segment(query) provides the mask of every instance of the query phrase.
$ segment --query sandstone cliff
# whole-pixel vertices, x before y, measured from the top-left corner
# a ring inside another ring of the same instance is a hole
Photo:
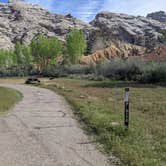
[[[64,40],[67,34],[73,29],[81,29],[88,35],[92,30],[95,31],[95,28],[90,25],[70,16],[70,15],[65,16],[51,13],[37,5],[33,5],[28,3],[22,2],[14,2],[10,3],[0,3],[0,48],[9,48],[13,47],[13,46],[16,41],[20,41],[29,44],[34,37],[40,34],[48,36],[55,36],[59,38],[60,40]]]
[[[143,47],[130,44],[121,43],[119,44],[111,44],[111,46],[104,49],[98,50],[94,52],[94,53],[87,56],[82,57],[80,60],[80,64],[86,64],[84,65],[94,64],[98,63],[98,62],[111,60],[115,58],[120,58],[125,59],[132,56],[144,56],[145,50],[145,48]]]
[[[120,40],[120,41],[128,43],[145,47],[151,46],[151,45],[162,42],[163,38],[162,31],[166,29],[166,22],[161,22],[157,20],[151,19],[153,18],[148,18],[140,16],[135,17],[135,16],[128,15],[124,14],[119,14],[107,12],[102,12],[98,14],[97,14],[96,18],[90,23],[91,25],[99,28],[101,32],[97,35],[92,37],[93,44],[90,45],[90,50],[94,50],[99,49],[106,47],[107,47],[114,41]]]
[[[164,11],[161,11],[157,12],[151,13],[147,15],[147,18],[152,18],[150,19],[156,20],[160,22],[166,23],[166,12]]]
[[[162,31],[166,28],[166,24],[165,20],[166,16],[165,12],[158,12],[150,14],[146,17],[139,16],[137,17],[129,15],[123,14],[119,14],[107,12],[103,12],[99,13],[93,21],[89,24],[82,21],[73,17],[69,14],[65,16],[51,13],[37,5],[33,5],[28,3],[15,1],[6,4],[4,3],[0,3],[0,48],[12,48],[16,42],[16,41],[20,41],[24,43],[29,44],[35,36],[40,34],[48,36],[55,36],[64,42],[66,36],[71,30],[76,29],[82,29],[85,33],[87,38],[88,44],[88,48],[89,54],[93,53],[92,59],[95,57],[102,58],[100,57],[110,58],[118,56],[119,57],[126,57],[135,55],[136,51],[141,56],[145,46],[146,47],[152,46],[157,43],[161,43],[163,38]]]

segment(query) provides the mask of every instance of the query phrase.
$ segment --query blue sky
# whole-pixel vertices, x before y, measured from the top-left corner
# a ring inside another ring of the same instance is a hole
[[[166,0],[26,0],[24,1],[38,4],[52,12],[57,13],[66,14],[70,13],[74,16],[88,22],[92,20],[98,12],[103,11],[108,11],[112,12],[125,13],[135,15],[144,15],[144,16],[148,13],[156,11],[162,10],[166,11]],[[0,2],[4,2],[8,0],[6,0],[0,0]]]

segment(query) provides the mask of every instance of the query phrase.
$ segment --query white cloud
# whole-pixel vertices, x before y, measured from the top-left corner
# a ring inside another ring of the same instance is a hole
[[[100,11],[104,11],[106,10],[111,12],[120,13],[125,13],[135,15],[145,15],[148,13],[156,11],[162,10],[166,11],[166,0],[25,0],[25,1],[33,3],[39,4],[43,7],[53,12],[57,13],[66,14],[70,13],[76,17],[77,17],[85,21],[89,21],[93,19],[96,14]]]
[[[100,9],[103,3],[103,0],[24,0],[27,2],[39,4],[43,7],[53,12],[58,13],[66,14],[70,13],[75,16],[83,20],[88,21],[93,18]]]
[[[115,12],[131,14],[136,15],[146,15],[148,13],[156,11],[162,10],[166,11],[166,0],[105,0],[101,9],[102,10],[106,10],[111,12]]]
[[[101,2],[97,0],[87,0],[89,1],[82,6],[78,6],[77,10],[75,11],[79,14],[80,18],[81,19],[82,19],[86,21],[89,21],[90,18],[96,15],[96,13],[100,10],[101,4]]]

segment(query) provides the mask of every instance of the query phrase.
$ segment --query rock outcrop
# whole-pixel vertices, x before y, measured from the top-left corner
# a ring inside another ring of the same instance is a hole
[[[166,63],[166,46],[162,45],[157,47],[151,52],[146,54],[146,56],[144,56],[144,60],[149,61],[156,61],[160,62],[163,61],[161,62],[165,61]]]
[[[120,58],[125,59],[132,56],[143,56],[145,51],[145,48],[143,47],[130,44],[124,44],[120,43],[122,44],[112,44],[110,47],[103,49],[95,51],[94,53],[87,56],[82,57],[80,60],[80,64],[83,64],[88,65],[92,64],[92,65],[102,61],[109,61],[115,58]]]
[[[150,18],[150,19],[145,17],[139,16],[136,17],[134,16],[123,14],[118,14],[107,12],[102,12],[98,14],[97,14],[96,18],[90,23],[92,26],[97,27],[101,30],[100,31],[97,35],[93,35],[92,39],[93,43],[94,44],[90,45],[90,50],[94,50],[102,48],[107,47],[114,41],[120,40],[121,42],[130,43],[136,45],[148,47],[162,41],[163,37],[162,32],[166,27],[166,23],[160,22],[156,20]]]
[[[103,12],[99,13],[93,21],[89,24],[75,18],[69,14],[65,16],[51,13],[37,5],[35,5],[15,0],[10,3],[0,3],[0,48],[12,48],[17,41],[20,41],[27,44],[30,44],[33,38],[38,35],[54,36],[59,38],[60,40],[65,41],[66,36],[71,30],[76,29],[80,29],[84,31],[86,35],[88,43],[88,48],[89,54],[94,52],[93,57],[99,57],[96,59],[100,59],[100,57],[125,57],[136,54],[134,53],[141,51],[136,51],[139,46],[139,48],[148,47],[150,43],[152,46],[159,42],[162,42],[163,37],[162,32],[166,27],[165,18],[165,14],[162,12],[154,13],[147,16],[147,18],[139,16],[137,17],[124,14],[118,14],[107,12]]]
[[[21,41],[21,42],[29,44],[34,37],[40,34],[48,36],[55,36],[59,38],[60,40],[64,40],[67,34],[73,29],[81,29],[86,33],[88,38],[88,36],[93,29],[93,33],[94,32],[96,28],[92,27],[92,26],[77,19],[71,16],[69,18],[69,15],[65,16],[51,13],[37,5],[33,5],[28,3],[18,1],[14,1],[10,3],[0,3],[0,48],[9,48],[13,47],[14,43],[17,41]]]
[[[157,12],[151,13],[147,15],[147,18],[152,18],[150,19],[156,20],[160,22],[166,23],[166,12],[164,11],[161,11]]]

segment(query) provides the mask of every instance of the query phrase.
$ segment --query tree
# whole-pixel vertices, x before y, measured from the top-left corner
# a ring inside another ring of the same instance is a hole
[[[17,64],[16,60],[15,62],[16,56],[14,52],[14,50],[10,49],[12,50],[6,50],[6,54],[5,52],[6,56],[6,65],[9,67],[16,66]]]
[[[24,65],[28,67],[29,66],[32,64],[32,57],[31,50],[30,46],[24,45],[22,45],[22,54],[24,55],[23,58],[24,58],[23,61]]]
[[[73,64],[77,63],[81,55],[82,56],[84,54],[87,48],[87,44],[86,39],[84,33],[80,30],[75,30],[71,31],[67,37],[67,52],[69,56],[69,58],[68,56],[70,62]]]
[[[13,64],[14,66],[14,59],[15,55],[13,50],[5,50],[1,49],[0,52],[0,67],[6,67],[4,68],[11,67]]]
[[[166,43],[166,30],[163,31],[164,42]]]
[[[62,54],[63,50],[63,46],[61,42],[58,39],[53,37],[49,38],[42,36],[38,36],[37,38],[33,40],[31,44],[31,48],[33,59],[39,71],[41,72],[49,66],[50,64],[55,63],[56,63],[56,58],[60,55]]]
[[[6,65],[7,58],[6,55],[5,50],[1,49],[0,52],[0,67],[6,67],[7,63]]]
[[[26,67],[30,66],[30,65],[32,61],[31,51],[30,47],[24,44],[22,44],[19,42],[17,42],[15,46],[15,51],[14,49],[15,57],[13,57],[13,60],[15,63],[16,64],[19,66],[23,66]]]

